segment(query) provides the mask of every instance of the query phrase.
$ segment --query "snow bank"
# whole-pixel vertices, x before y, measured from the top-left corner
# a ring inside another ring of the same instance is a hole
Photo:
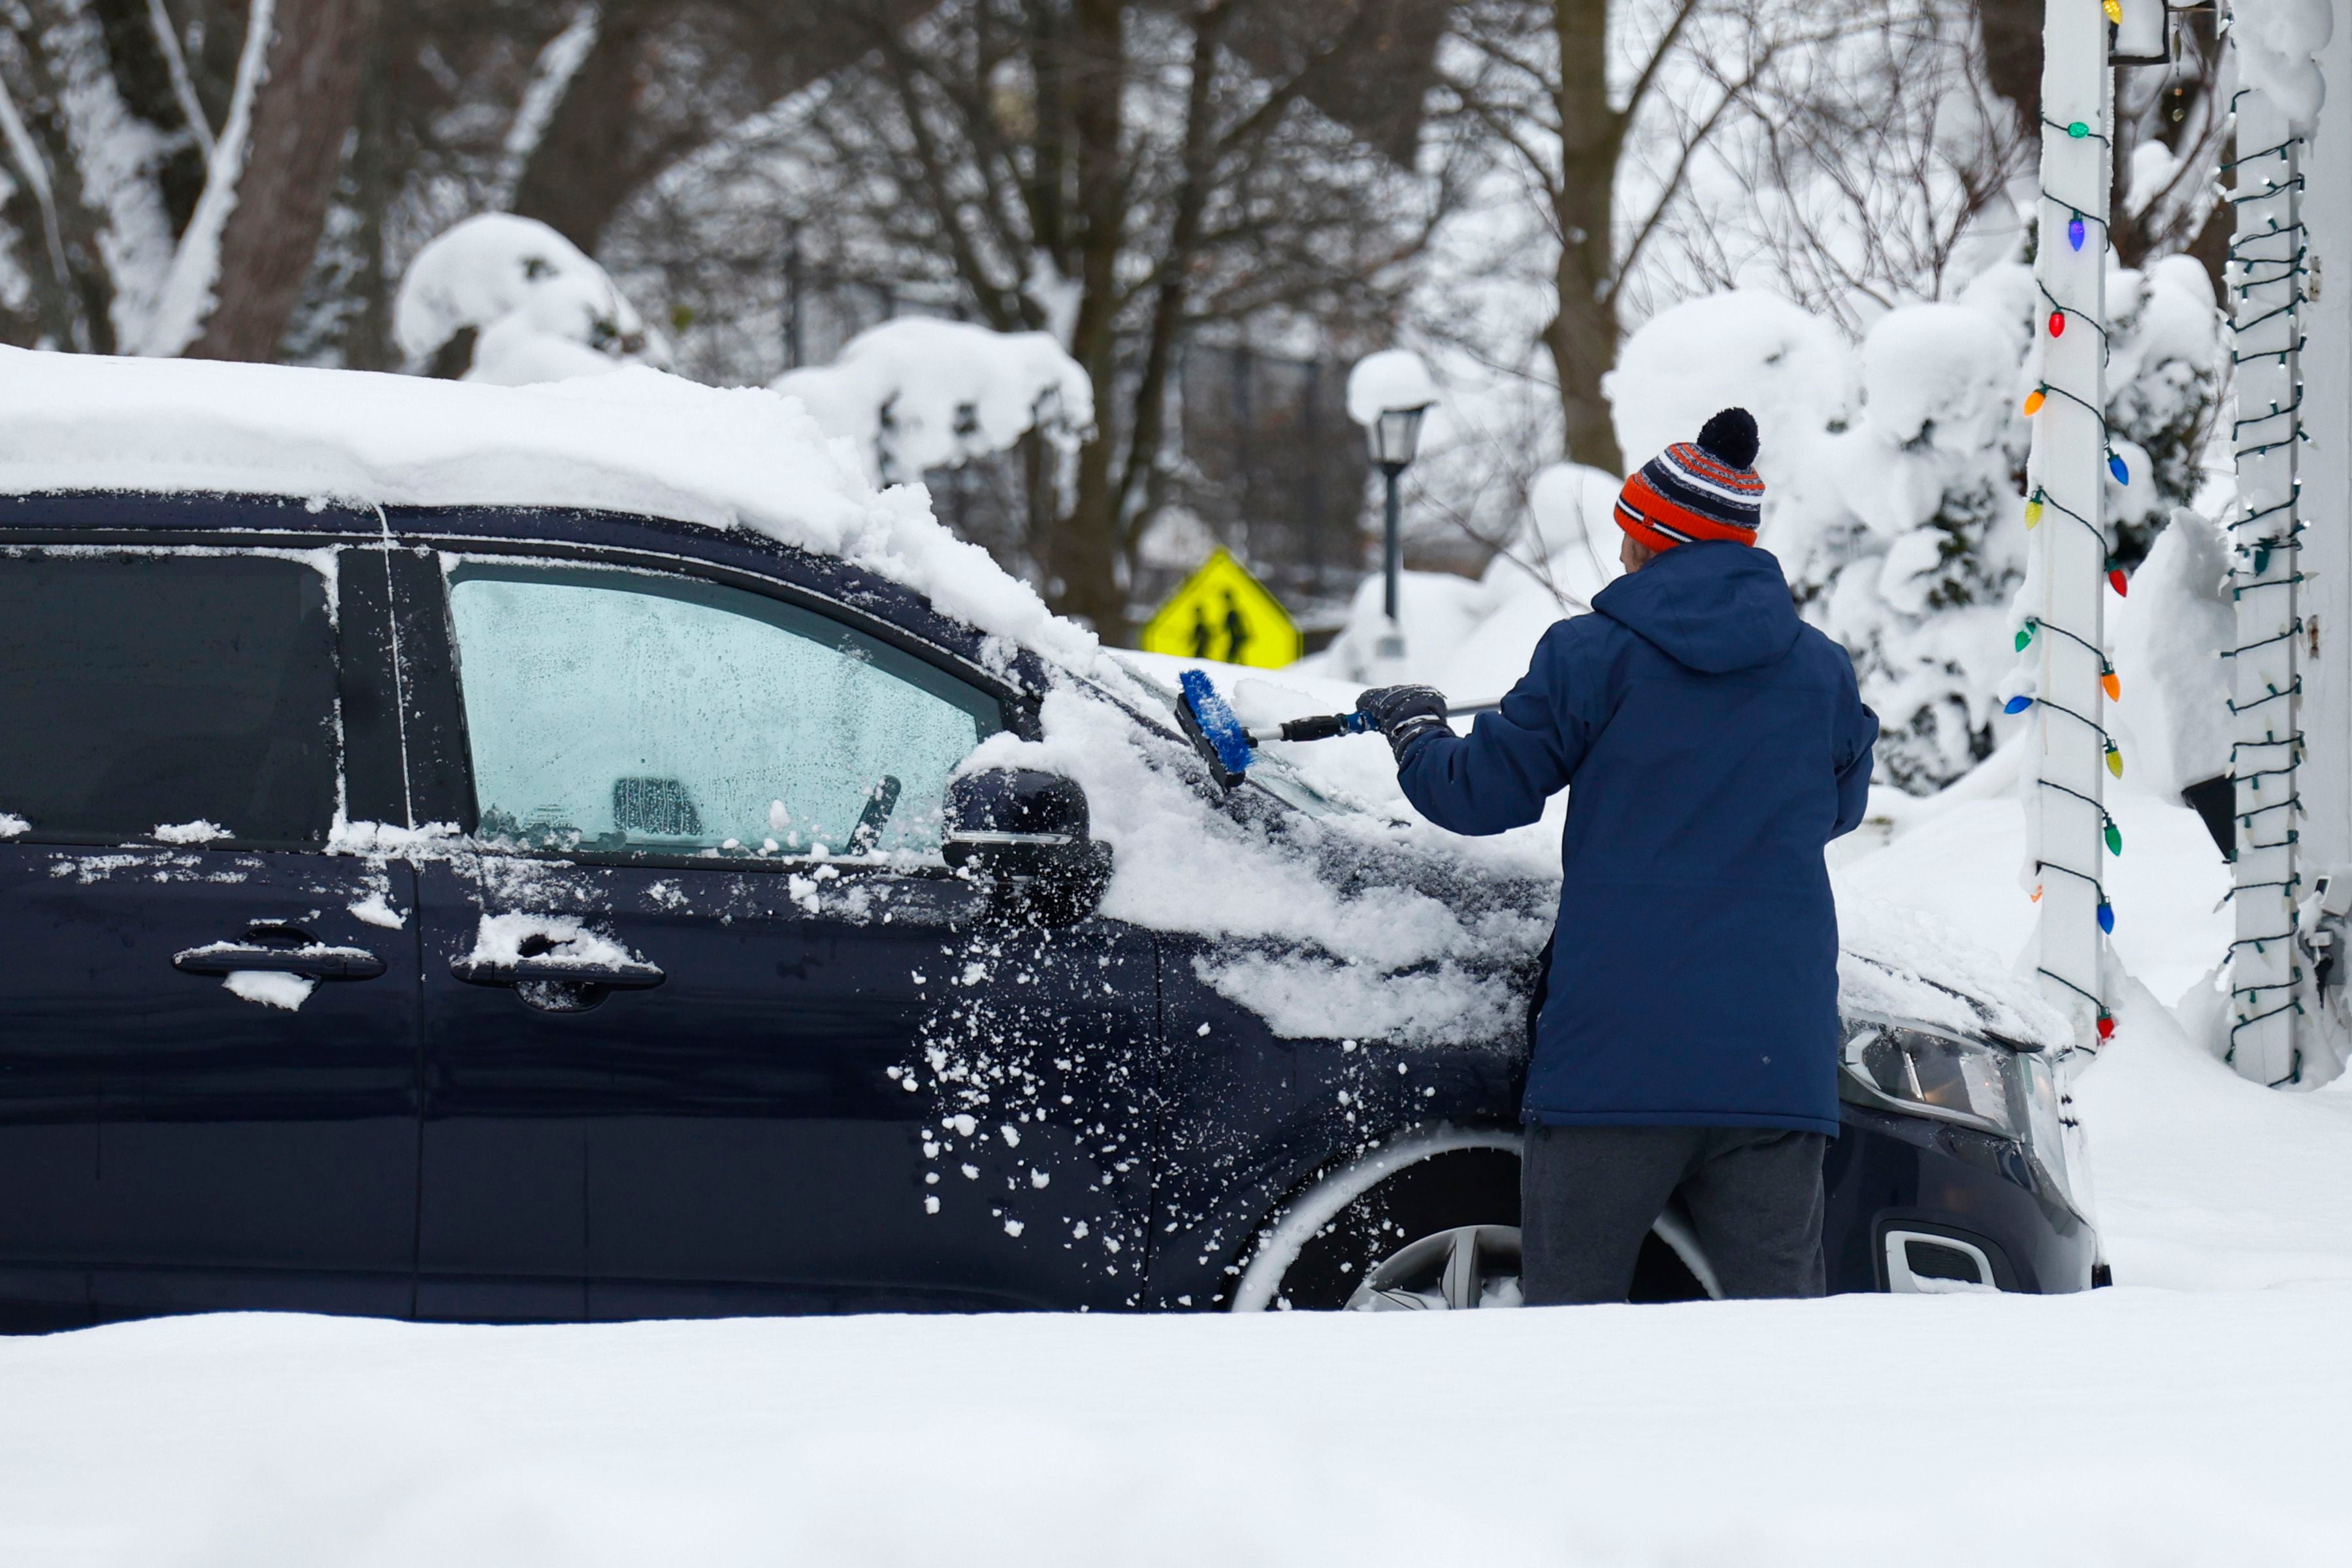
[[[789,371],[772,384],[775,391],[800,399],[829,436],[847,438],[869,461],[868,474],[878,481],[914,479],[932,469],[957,467],[975,457],[1008,450],[1034,427],[1068,457],[1092,428],[1095,414],[1091,379],[1052,334],[1042,331],[1000,333],[972,323],[907,316],[887,321],[853,337],[832,365]]]
[[[500,388],[362,373],[193,361],[133,361],[0,348],[0,494],[66,490],[215,490],[367,504],[539,506],[604,509],[752,531],[812,552],[838,556],[928,595],[943,612],[1082,670],[1093,668],[1098,647],[1091,635],[1051,615],[1034,591],[934,519],[919,486],[877,490],[854,458],[790,400],[762,389],[710,389],[643,366],[543,386]]]
[[[2179,509],[2131,580],[2131,595],[2108,605],[2114,662],[2124,699],[2110,717],[2136,773],[2156,793],[2175,795],[2186,785],[2229,771],[2231,751],[2228,668],[2219,653],[2234,645],[2234,612],[2226,583],[2229,568],[2227,544],[2220,526],[2186,509]]]
[[[2133,984],[2117,1009],[2116,1037],[2073,1088],[2096,1177],[2101,1235],[2118,1282],[2190,1289],[2265,1289],[2302,1280],[2352,1279],[2352,1079],[2308,1092],[2280,1092],[2249,1082],[2192,1042],[2145,987]]]
[[[2328,1482],[2352,1384],[2338,1342],[2352,1288],[2319,1286],[2207,1296],[2126,1288],[2063,1298],[1916,1296],[1433,1314],[931,1315],[491,1328],[254,1315],[183,1318],[0,1343],[0,1558],[32,1568],[284,1568],[429,1563],[464,1568],[923,1564],[948,1558],[980,1568],[1172,1568],[1197,1563],[1527,1563],[1555,1568],[1860,1568],[1898,1560],[1908,1568],[2115,1568],[2232,1563],[2329,1568],[2352,1555],[2352,1519]],[[1952,1380],[1926,1429],[1918,1412],[1923,1374]]]
[[[477,332],[464,379],[502,385],[518,385],[610,373],[627,363],[665,363],[666,349],[601,267],[550,226],[533,219],[496,212],[467,218],[421,248],[404,276],[394,304],[394,334],[413,368],[423,369],[462,331]]]
[[[1833,873],[1843,909],[1877,903],[1904,906],[1927,913],[2011,971],[2032,965],[2023,956],[2033,935],[2036,910],[2020,879],[2026,833],[2023,807],[2012,794],[1955,803],[1898,826],[1888,846],[1848,860]],[[2109,858],[2103,874],[2116,916],[2112,945],[2122,964],[2163,999],[2179,998],[2210,972],[2234,935],[2230,910],[2217,907],[2229,887],[2228,868],[2196,814],[2176,800],[2151,792],[2129,777],[2108,790],[2107,805],[2122,834],[2126,853]]]

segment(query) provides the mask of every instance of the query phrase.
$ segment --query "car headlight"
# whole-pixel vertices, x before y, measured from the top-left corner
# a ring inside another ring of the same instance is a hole
[[[1864,1100],[1910,1114],[1947,1121],[2012,1140],[2024,1145],[2063,1199],[2072,1205],[2060,1098],[2049,1061],[2038,1055],[1898,1026],[1868,1025],[1850,1035],[1843,1051],[1844,1069]]]
[[[1872,1095],[1910,1113],[1952,1121],[2014,1139],[2025,1137],[2027,1131],[2011,1092],[2010,1052],[1988,1045],[1899,1027],[1871,1026],[1851,1037],[1844,1050],[1845,1069]]]

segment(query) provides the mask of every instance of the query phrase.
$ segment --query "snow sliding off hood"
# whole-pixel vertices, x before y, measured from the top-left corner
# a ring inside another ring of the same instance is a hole
[[[1643,569],[1614,581],[1593,598],[1593,610],[1629,628],[1688,669],[1717,675],[1759,667],[1786,656],[1801,626],[1777,558],[1760,548],[1731,542],[1704,541],[1678,546],[1654,558]]]

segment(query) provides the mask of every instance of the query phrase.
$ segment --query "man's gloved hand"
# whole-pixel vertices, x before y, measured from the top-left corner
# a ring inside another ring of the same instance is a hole
[[[1367,716],[1387,739],[1397,762],[1402,764],[1411,748],[1427,736],[1446,731],[1447,700],[1438,689],[1425,685],[1402,685],[1368,689],[1358,696],[1356,710]]]

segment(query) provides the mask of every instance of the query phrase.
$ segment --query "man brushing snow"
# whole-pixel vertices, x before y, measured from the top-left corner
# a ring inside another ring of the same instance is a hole
[[[1616,507],[1625,574],[1595,595],[1592,613],[1551,626],[1520,682],[1463,738],[1451,733],[1442,694],[1420,685],[1367,690],[1358,701],[1391,743],[1405,795],[1428,819],[1456,833],[1492,834],[1538,821],[1548,796],[1569,788],[1559,916],[1536,999],[1522,1180],[1525,1296],[1529,1304],[1622,1301],[1652,1221],[1679,1194],[1726,1296],[1815,1297],[1823,1291],[1822,1160],[1838,1129],[1835,913],[1822,849],[1863,817],[1878,721],[1861,701],[1848,655],[1797,616],[1778,562],[1754,544],[1763,487],[1752,466],[1759,445],[1754,418],[1736,407],[1709,418],[1696,443],[1675,443],[1626,481]]]

